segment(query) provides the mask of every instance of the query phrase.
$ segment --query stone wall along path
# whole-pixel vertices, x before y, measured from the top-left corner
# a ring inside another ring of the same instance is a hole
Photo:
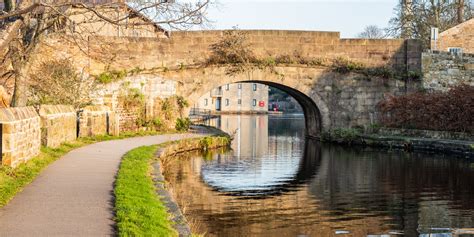
[[[110,236],[116,234],[113,210],[114,203],[113,191],[115,178],[123,155],[127,152],[137,147],[158,144],[171,141],[202,136],[202,134],[180,134],[176,135],[165,135],[134,138],[97,143],[72,151],[51,165],[34,181],[20,193],[6,206],[0,210],[0,236]]]
[[[1,150],[0,165],[15,167],[22,163],[26,162],[40,153],[41,139],[40,118],[33,107],[18,107],[16,108],[0,108],[0,126],[2,126]]]

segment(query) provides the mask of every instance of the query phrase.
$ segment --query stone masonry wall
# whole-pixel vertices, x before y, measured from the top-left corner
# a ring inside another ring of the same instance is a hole
[[[7,166],[15,167],[38,155],[40,151],[41,139],[40,118],[33,107],[24,107],[20,108],[6,108],[0,109],[0,121],[2,128],[2,155],[1,164]]]
[[[158,98],[163,99],[176,95],[177,89],[177,82],[172,80],[166,80],[159,76],[153,75],[131,75],[122,80],[104,84],[97,88],[94,95],[91,96],[94,98],[94,104],[99,105],[107,105],[111,110],[116,111],[120,109],[118,97],[122,94],[127,92],[130,89],[138,89],[145,97],[147,105],[153,107],[154,100]]]
[[[116,135],[119,133],[118,116],[107,107],[105,106],[86,106],[80,114],[79,121],[79,137],[85,137],[101,135],[107,135],[107,130],[109,130],[109,135]],[[107,127],[107,116],[109,117],[108,128]]]
[[[474,86],[474,54],[463,54],[462,56],[458,56],[445,52],[425,52],[422,57],[423,71],[423,87],[431,91],[446,91],[450,88],[457,85],[464,84]]]
[[[1,144],[1,153],[0,166],[16,167],[25,162],[40,154],[40,150],[41,144],[48,147],[57,147],[66,142],[75,141],[77,134],[77,116],[76,111],[72,106],[60,105],[42,105],[39,111],[40,117],[33,107],[0,108]],[[113,112],[106,106],[89,106],[84,108],[80,114],[79,123],[79,137],[85,137],[103,135],[118,135],[120,131],[120,116]],[[107,114],[110,120],[107,123]]]
[[[297,54],[305,57],[320,58],[331,58],[344,57],[364,64],[368,66],[387,66],[402,69],[408,68],[412,70],[420,70],[422,46],[418,41],[408,40],[386,39],[382,40],[364,39],[341,39],[338,32],[283,31],[275,30],[255,30],[245,32],[252,50],[258,55],[263,57],[267,56],[292,55]],[[113,37],[92,37],[89,41],[89,51],[91,55],[90,73],[99,73],[108,67],[121,69],[128,68],[132,69],[136,67],[142,68],[175,67],[182,64],[187,65],[205,62],[211,53],[210,46],[214,43],[219,41],[224,33],[223,31],[192,31],[190,32],[173,32],[169,39],[151,38]],[[103,60],[108,55],[111,60]],[[94,59],[102,59],[101,61]]]
[[[119,117],[119,122],[120,132],[133,131],[137,131],[140,127],[138,123],[140,121],[138,121],[141,116],[140,111],[141,113],[141,108],[135,107],[134,108],[130,108],[124,109],[126,108],[120,108],[116,110],[116,112]]]
[[[203,95],[216,87],[231,83],[249,81],[278,86],[301,93],[300,101],[306,99],[305,108],[317,106],[321,113],[322,127],[351,126],[363,125],[371,121],[372,113],[375,109],[375,104],[383,98],[385,93],[396,94],[407,87],[400,81],[385,81],[379,78],[362,78],[358,75],[343,75],[335,73],[328,67],[308,67],[304,65],[284,65],[275,67],[279,74],[257,70],[250,73],[229,76],[223,67],[193,67],[188,65],[205,63],[211,53],[210,46],[222,38],[224,31],[202,31],[198,32],[175,32],[168,38],[108,37],[103,36],[91,37],[87,43],[89,56],[78,50],[76,45],[54,38],[47,38],[48,47],[42,47],[38,51],[42,57],[71,58],[74,64],[86,74],[98,75],[106,70],[118,70],[137,71],[142,74],[133,77],[144,76],[164,81],[174,81],[175,94],[185,97],[193,105]],[[421,46],[418,41],[408,40],[387,40],[341,39],[338,32],[271,31],[246,31],[252,50],[260,57],[272,57],[297,54],[307,58],[326,59],[342,57],[363,63],[369,67],[387,66],[404,71],[408,70],[421,70]],[[98,97],[97,104],[109,105],[113,111],[116,95],[105,91]],[[156,101],[152,96],[146,96],[147,108],[157,108],[149,101]],[[147,95],[146,83],[139,87],[141,92]],[[150,91],[161,93],[163,87],[151,88]],[[318,113],[313,109],[313,118]],[[311,101],[302,96],[310,97]]]
[[[76,133],[77,127],[76,120],[77,122],[77,117],[75,109],[71,106],[61,105],[42,105],[39,110],[39,114],[41,118],[42,140],[42,145],[49,147],[57,147],[66,142],[74,141],[77,135]]]

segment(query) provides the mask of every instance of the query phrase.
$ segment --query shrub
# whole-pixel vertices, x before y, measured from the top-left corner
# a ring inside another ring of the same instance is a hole
[[[440,130],[445,131],[474,133],[474,86],[462,85],[451,89],[447,92],[426,93],[420,92],[397,97],[391,97],[379,103],[377,107],[380,113],[379,119],[382,125],[389,127],[430,130]]]
[[[371,76],[381,77],[387,79],[393,78],[395,76],[395,72],[391,68],[387,67],[375,67],[377,68],[372,68],[366,69],[364,74]]]
[[[344,74],[355,71],[360,71],[364,69],[364,66],[360,63],[354,62],[350,60],[343,58],[336,58],[333,62],[333,66],[332,66],[334,71],[340,73]]]
[[[141,107],[143,107],[145,103],[145,95],[139,90],[141,89],[133,88],[129,88],[126,92],[120,95],[120,100],[124,108]]]
[[[310,59],[307,64],[310,66],[324,66],[325,62],[326,61],[322,58],[312,58],[314,59]]]
[[[199,143],[200,143],[201,150],[203,151],[207,151],[212,144],[212,138],[210,137],[204,137],[206,138],[202,138]]]
[[[408,79],[417,81],[422,79],[423,75],[421,72],[415,71],[410,71],[407,73],[407,77]]]
[[[176,96],[177,106],[178,104],[179,109],[181,109],[181,110],[189,106],[189,103],[184,97],[180,96]]]
[[[295,59],[294,61],[293,58],[289,55],[279,55],[275,60],[277,64],[291,64],[295,63]]]
[[[255,61],[255,57],[249,46],[249,44],[247,41],[247,33],[241,31],[231,30],[227,30],[229,31],[224,31],[222,39],[218,43],[212,44],[210,48],[212,53],[208,61],[209,64],[242,64],[249,63]]]
[[[152,124],[154,127],[156,131],[160,131],[163,127],[163,124],[160,118],[156,118],[152,120]]]
[[[28,105],[38,106],[41,104],[67,104],[72,105],[76,108],[80,108],[91,104],[92,100],[90,94],[95,91],[96,85],[95,81],[83,76],[79,75],[71,61],[66,59],[62,59],[60,60],[52,60],[41,63],[37,72],[31,76],[29,81],[30,93],[28,100]]]
[[[322,140],[325,141],[336,141],[342,143],[347,143],[349,144],[357,140],[362,131],[360,128],[338,128],[331,130],[322,134]]]
[[[190,119],[188,118],[178,118],[176,121],[175,129],[178,131],[183,132],[188,131],[190,127],[191,123]]]
[[[128,72],[125,70],[116,71],[118,70],[113,70],[111,71],[107,71],[100,74],[96,76],[95,77],[97,81],[103,84],[106,84],[123,79],[127,76]]]

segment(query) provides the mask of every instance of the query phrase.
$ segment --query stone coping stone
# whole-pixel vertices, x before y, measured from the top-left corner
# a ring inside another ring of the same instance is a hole
[[[43,117],[44,116],[61,114],[74,113],[75,115],[76,111],[72,106],[68,105],[41,105],[39,112],[39,115]]]
[[[113,112],[108,106],[102,105],[90,105],[92,106],[87,106],[82,109],[83,114],[97,115],[109,113],[110,114],[114,113]]]
[[[31,107],[22,107],[2,108],[0,110],[0,123],[5,123],[18,121],[36,118],[38,115],[35,109],[36,108],[29,106]]]
[[[111,112],[111,109],[109,107],[102,105],[90,105],[92,106],[87,106],[83,108],[83,111],[86,112]]]

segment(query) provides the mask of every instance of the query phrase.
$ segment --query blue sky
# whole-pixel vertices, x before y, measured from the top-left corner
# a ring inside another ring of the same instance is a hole
[[[277,1],[265,0],[218,0],[218,5],[210,8],[208,14],[209,19],[213,21],[211,24],[211,29],[229,29],[236,25],[240,29],[272,29],[295,30],[308,30],[337,31],[341,32],[341,37],[347,38],[354,37],[367,25],[373,24],[383,28],[387,26],[389,19],[392,17],[394,8],[397,4],[397,0],[301,0],[281,0]]]

